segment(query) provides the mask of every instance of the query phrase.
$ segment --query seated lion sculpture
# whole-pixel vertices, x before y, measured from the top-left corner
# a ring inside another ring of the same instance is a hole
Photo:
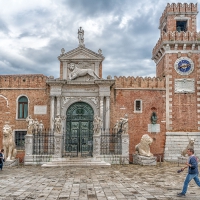
[[[150,152],[150,145],[152,144],[153,140],[148,134],[144,134],[141,139],[140,143],[135,146],[136,153],[142,156],[151,157],[154,155]]]
[[[16,152],[15,144],[12,133],[12,130],[10,126],[8,125],[4,125],[3,130],[3,143],[4,155],[6,160],[10,160],[15,159],[17,151]]]

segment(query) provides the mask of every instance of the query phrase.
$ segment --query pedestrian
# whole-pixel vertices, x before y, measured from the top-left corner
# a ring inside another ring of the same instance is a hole
[[[181,169],[182,171],[186,168],[188,168],[188,173],[185,179],[183,187],[182,192],[177,194],[178,197],[184,197],[187,191],[188,185],[191,180],[194,179],[195,183],[200,187],[200,181],[198,177],[199,172],[198,171],[198,163],[197,159],[194,155],[194,149],[190,148],[187,151],[187,153],[189,157],[187,164],[186,162],[186,167]]]
[[[0,168],[2,171],[3,165],[4,160],[5,162],[4,157],[4,149],[1,149],[0,156]]]

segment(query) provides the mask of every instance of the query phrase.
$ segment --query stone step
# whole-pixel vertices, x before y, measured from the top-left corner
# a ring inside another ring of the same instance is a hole
[[[96,160],[89,158],[91,159],[80,159],[82,158],[78,159],[64,158],[60,158],[58,159],[54,159],[50,162],[43,164],[42,167],[57,167],[61,166],[59,167],[68,166],[75,166],[86,167],[90,166],[95,167],[110,167],[111,165],[111,164],[104,161]]]

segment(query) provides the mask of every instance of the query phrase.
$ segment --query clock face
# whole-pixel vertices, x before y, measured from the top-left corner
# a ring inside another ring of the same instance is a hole
[[[181,75],[188,75],[192,72],[194,68],[194,64],[192,60],[186,57],[182,57],[178,59],[177,59],[174,65],[174,67],[178,74],[179,73]]]

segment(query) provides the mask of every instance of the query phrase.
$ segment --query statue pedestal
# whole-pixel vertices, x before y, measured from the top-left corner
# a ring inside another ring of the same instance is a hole
[[[100,156],[100,151],[101,137],[100,135],[93,135],[93,158],[96,159],[96,157]]]
[[[17,166],[19,164],[19,160],[17,159],[13,159],[15,160],[7,160],[2,164],[5,166],[11,167],[12,166]]]
[[[185,164],[187,161],[188,163],[188,157],[180,156],[178,158],[178,163]]]
[[[129,164],[129,134],[122,134],[121,138],[122,136],[122,160],[123,164]]]
[[[133,154],[133,164],[144,165],[156,165],[157,163],[157,157],[151,157],[141,156],[137,154]]]
[[[61,134],[55,133],[54,134],[54,142],[55,140],[54,147],[54,158],[62,158],[62,150],[63,140],[63,136]]]
[[[27,165],[32,164],[33,160],[33,136],[32,134],[29,134],[25,135],[25,154],[24,161],[24,165]]]

